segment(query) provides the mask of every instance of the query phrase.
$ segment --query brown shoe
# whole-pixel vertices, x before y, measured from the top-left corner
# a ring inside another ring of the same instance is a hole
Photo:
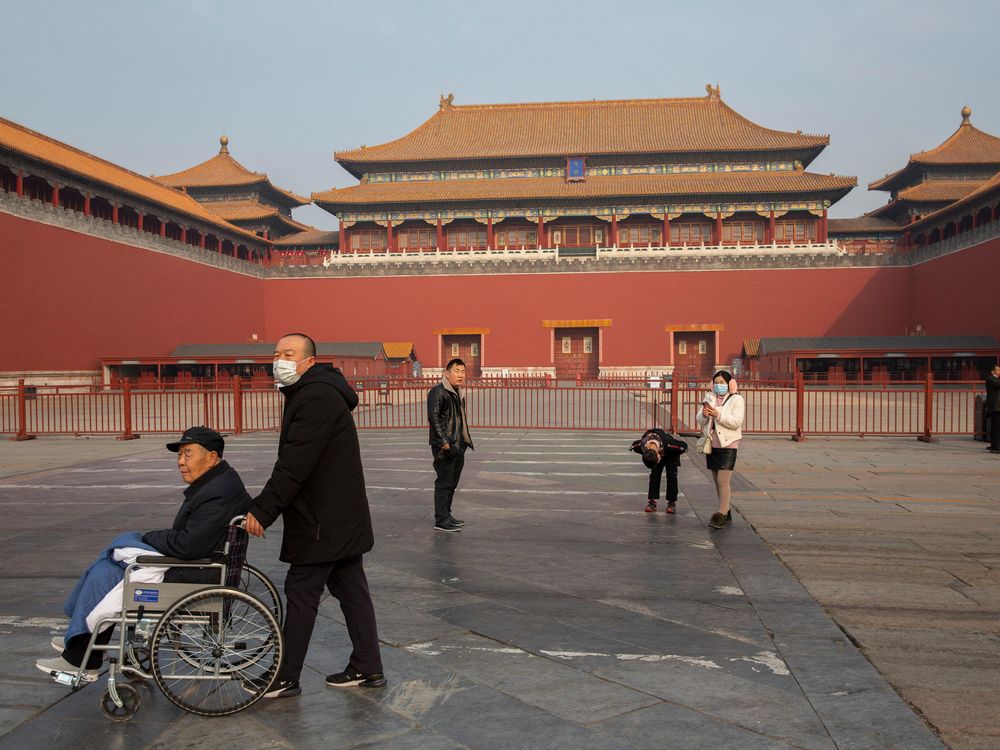
[[[731,523],[731,510],[725,514],[723,514],[718,512],[713,514],[708,524],[709,528],[716,529],[720,529]]]

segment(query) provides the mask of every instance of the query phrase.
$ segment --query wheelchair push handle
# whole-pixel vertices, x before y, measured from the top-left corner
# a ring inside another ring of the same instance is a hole
[[[232,518],[228,525],[231,526],[237,526],[243,529],[246,517],[245,513]]]

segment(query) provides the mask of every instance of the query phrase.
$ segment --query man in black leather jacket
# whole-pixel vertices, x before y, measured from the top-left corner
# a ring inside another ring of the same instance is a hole
[[[375,614],[363,565],[363,555],[373,548],[374,539],[356,426],[351,413],[359,399],[338,369],[317,362],[315,344],[306,334],[292,333],[278,341],[275,352],[274,373],[285,402],[276,460],[271,476],[249,510],[245,524],[248,533],[258,536],[280,516],[285,520],[280,559],[290,564],[285,583],[287,613],[283,629],[285,647],[279,672],[264,698],[290,697],[301,693],[299,681],[324,587],[339,601],[353,648],[346,669],[326,677],[328,687],[380,688],[386,685],[380,654]]]
[[[465,523],[452,516],[451,511],[454,494],[459,482],[464,464],[465,449],[474,449],[465,412],[465,401],[460,390],[465,381],[466,367],[462,359],[454,358],[448,362],[442,381],[429,391],[427,400],[430,443],[436,475],[434,496],[435,504],[435,529],[440,531],[459,532]]]
[[[990,431],[989,435],[990,443],[988,450],[992,453],[1000,453],[1000,365],[994,365],[987,376],[985,382],[987,393],[984,408],[990,418]]]

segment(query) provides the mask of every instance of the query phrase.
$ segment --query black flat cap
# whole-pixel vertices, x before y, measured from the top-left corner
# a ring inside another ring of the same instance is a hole
[[[178,452],[181,446],[188,444],[198,444],[210,451],[214,451],[221,457],[224,450],[224,439],[219,433],[212,429],[204,426],[195,426],[186,430],[178,441],[166,444],[167,449],[173,452]]]

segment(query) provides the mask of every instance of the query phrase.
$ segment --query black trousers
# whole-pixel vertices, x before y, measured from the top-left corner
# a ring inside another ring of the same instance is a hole
[[[1000,411],[995,411],[990,414],[990,449],[1000,450]]]
[[[669,503],[676,503],[678,496],[678,466],[659,463],[651,470],[649,484],[648,499],[655,500],[659,498],[661,482],[661,476],[665,469],[667,478],[667,491],[666,498]]]
[[[283,631],[285,649],[277,679],[299,681],[317,615],[320,598],[325,586],[339,602],[352,644],[349,666],[366,675],[383,672],[374,610],[363,565],[363,558],[359,556],[339,561],[312,565],[291,565],[286,576],[285,587],[287,610]]]
[[[465,446],[452,446],[450,450],[443,451],[436,447],[432,447],[433,463],[436,474],[434,489],[435,515],[435,523],[445,522],[451,515],[453,497],[459,483],[464,464]]]
[[[62,656],[67,662],[78,667],[80,667],[91,637],[91,633],[81,633],[69,639],[64,645]],[[95,650],[90,653],[85,669],[98,669],[102,666],[104,650]],[[96,635],[95,645],[106,645],[110,642],[115,627],[112,625],[107,627]]]

